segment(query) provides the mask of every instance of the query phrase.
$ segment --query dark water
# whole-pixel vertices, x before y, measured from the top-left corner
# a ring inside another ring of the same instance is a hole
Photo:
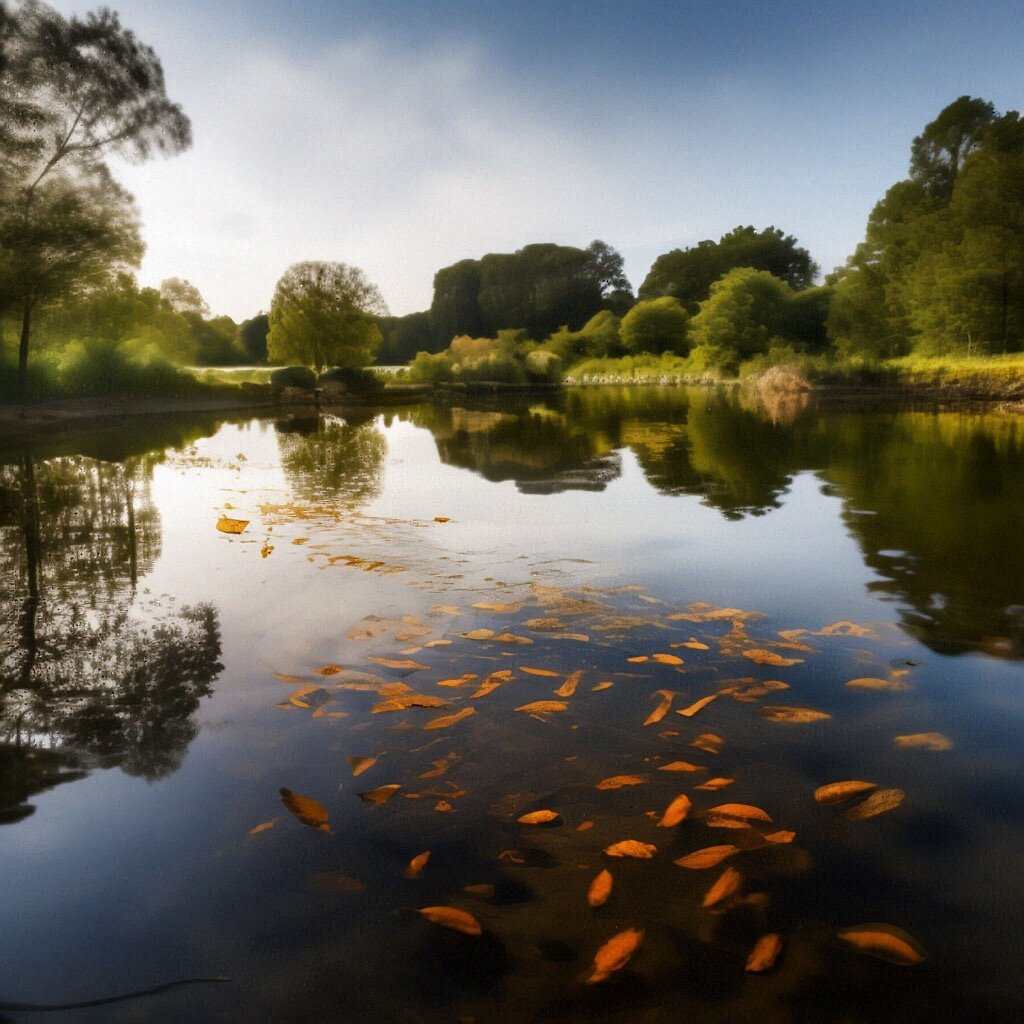
[[[754,406],[711,392],[593,390],[509,402],[420,407],[378,418],[164,426],[0,453],[0,870],[4,910],[0,1002],[63,1003],[111,996],[196,977],[231,978],[47,1018],[81,1021],[901,1021],[1022,1019],[1024,818],[1024,423],[1010,417],[921,413],[843,414]],[[839,933],[868,922],[881,940],[898,928],[927,959],[895,964],[854,948]],[[630,927],[645,933],[629,964],[600,983],[586,984],[597,948]],[[815,788],[844,779],[875,783],[893,807],[864,818],[863,796],[829,806],[815,801]],[[707,812],[723,802],[757,807],[772,821],[721,829]],[[768,973],[745,973],[748,952],[766,933],[781,935],[784,952]],[[433,905],[472,913],[483,934],[465,936],[416,913]],[[726,843],[740,851],[701,871],[673,863],[693,851]],[[626,838],[655,846],[650,859],[613,859],[601,851]],[[709,909],[704,895],[729,867],[740,874],[735,893]],[[611,899],[592,910],[586,890],[602,867],[615,876]],[[693,806],[679,825],[658,827],[668,803],[685,792]],[[559,813],[546,827],[516,821],[539,808]],[[219,516],[249,521],[239,536],[216,530]],[[418,878],[402,877],[411,858],[431,852]],[[598,790],[597,782],[622,774],[635,784]],[[316,803],[286,807],[281,787]],[[643,725],[664,698],[672,703],[662,720]],[[710,778],[734,780],[718,791],[696,789]],[[348,758],[378,758],[357,776]],[[660,771],[680,759],[698,771]],[[675,713],[716,694],[690,717]]]

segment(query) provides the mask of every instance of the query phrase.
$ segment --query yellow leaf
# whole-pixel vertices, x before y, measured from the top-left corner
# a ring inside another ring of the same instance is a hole
[[[478,921],[470,914],[457,908],[438,906],[432,906],[419,909],[418,912],[429,921],[438,925],[452,929],[471,936],[478,936],[482,934],[482,929]]]
[[[478,675],[474,673],[465,673],[463,676],[441,680],[437,682],[436,686],[445,687],[459,687],[477,679]]]
[[[531,713],[565,712],[569,705],[562,701],[542,700],[538,700],[515,708],[516,711],[522,711]]]
[[[221,532],[234,535],[241,534],[249,524],[249,520],[234,519],[226,516],[221,516],[216,523],[216,529]]]
[[[715,777],[704,782],[704,783],[694,787],[696,790],[707,791],[718,791],[734,783],[736,779],[723,777]]]
[[[516,819],[519,823],[529,825],[537,825],[560,821],[560,816],[557,812],[547,809],[543,809],[525,814]]]
[[[324,805],[313,799],[294,792],[286,788],[281,788],[279,791],[283,802],[288,810],[301,822],[310,827],[326,832],[330,832],[330,827],[328,821],[328,813]]]
[[[745,657],[757,664],[768,665],[778,667],[786,667],[802,663],[803,659],[789,659],[768,650],[755,648],[751,648],[742,652]]]
[[[805,707],[787,706],[775,706],[765,705],[759,709],[760,716],[769,721],[796,724],[802,724],[827,720],[831,718],[830,714]]]
[[[555,678],[559,677],[561,673],[546,669],[529,667],[520,665],[519,670],[525,674],[543,677],[551,677]]]
[[[900,692],[908,690],[908,685],[897,680],[885,679],[870,677],[859,677],[848,681],[845,685],[849,688],[862,689],[877,691]]]
[[[425,851],[412,858],[403,872],[403,877],[407,879],[414,879],[418,878],[430,858],[430,851]]]
[[[893,741],[894,745],[900,748],[921,748],[933,751],[946,751],[952,748],[953,744],[949,738],[938,732],[923,733],[902,735],[894,737]]]
[[[406,710],[413,707],[434,708],[448,707],[448,702],[438,697],[411,692],[387,698],[375,704],[372,709],[372,713],[376,714]]]
[[[607,978],[612,973],[624,967],[629,961],[643,939],[644,930],[630,928],[612,937],[595,954],[592,971],[586,980],[588,984],[599,982]]]
[[[445,516],[434,516],[434,522],[439,523],[446,523],[450,522],[450,518]]]
[[[472,606],[477,609],[499,613],[515,613],[522,609],[522,604],[511,604],[499,603],[477,602]]]
[[[660,703],[648,716],[642,725],[646,726],[660,722],[665,716],[670,708],[675,694],[673,691],[663,690],[658,690],[655,695],[660,695],[662,699]]]
[[[344,670],[342,666],[334,664],[328,664],[312,670],[315,674],[326,677],[338,674]]]
[[[648,656],[635,656],[625,659],[630,663],[640,664],[648,662],[650,660]]]
[[[791,843],[795,838],[796,832],[788,830],[781,830],[764,835],[763,838],[767,841],[776,844],[786,844]]]
[[[613,876],[607,869],[603,869],[592,881],[589,887],[587,897],[589,906],[596,908],[605,904],[610,896],[613,888]]]
[[[692,717],[703,708],[717,698],[718,694],[713,694],[700,699],[686,708],[677,710],[677,713],[686,717]]]
[[[904,801],[905,793],[902,789],[893,788],[891,789],[880,789],[870,795],[866,800],[850,809],[846,815],[848,820],[861,820],[882,814],[898,807]]]
[[[612,687],[614,684],[610,681],[605,680],[598,683],[592,687],[592,692],[600,692]]]
[[[628,857],[639,859],[652,859],[657,850],[655,845],[630,839],[615,843],[605,848],[603,852],[608,856],[618,858]]]
[[[689,640],[681,643],[680,645],[689,649],[701,651],[706,651],[710,650],[710,646],[693,638]]]
[[[659,767],[658,771],[675,772],[700,772],[708,770],[705,767],[696,765],[686,761],[676,760]]]
[[[494,641],[517,645],[532,645],[534,641],[526,637],[506,632],[496,635]]]
[[[723,844],[700,849],[674,861],[676,865],[689,869],[697,870],[710,868],[716,866],[724,860],[740,851],[738,847],[731,844]]]
[[[685,794],[681,794],[674,799],[669,805],[658,823],[658,827],[672,827],[678,824],[686,818],[692,805],[690,800]]]
[[[581,832],[591,830],[594,826],[594,822],[590,820],[585,820],[578,825],[576,829],[577,832]]]
[[[656,653],[651,656],[653,661],[662,664],[675,666],[684,664],[683,659],[677,656],[666,653]]]
[[[726,803],[712,808],[706,812],[706,823],[708,827],[723,828],[744,828],[749,827],[751,821],[771,823],[773,819],[762,809],[755,806],[737,803]]]
[[[926,952],[915,939],[903,930],[891,925],[879,923],[868,923],[848,928],[838,933],[838,937],[851,945],[859,951],[902,966],[911,966],[922,962],[927,956]]]
[[[743,879],[741,873],[732,867],[726,869],[711,887],[703,898],[702,908],[712,908],[722,903],[739,892]]]
[[[782,949],[782,943],[781,936],[776,932],[759,937],[747,959],[745,968],[746,972],[758,973],[768,970],[774,965]]]
[[[278,818],[274,818],[267,821],[265,821],[251,828],[248,833],[250,836],[254,836],[274,827]]]
[[[428,668],[425,664],[409,659],[392,659],[371,656],[366,660],[394,669],[409,669],[411,670]]]
[[[476,641],[481,641],[491,639],[496,635],[495,631],[487,629],[477,629],[472,631],[462,634],[464,638]]]
[[[562,685],[554,691],[555,695],[564,698],[568,698],[573,696],[580,681],[583,675],[583,670],[577,670],[570,674]]]
[[[426,730],[433,730],[446,728],[476,713],[475,708],[469,707],[460,711],[455,714],[434,719],[426,723],[423,727]]]
[[[560,639],[573,640],[581,642],[589,642],[589,636],[584,634],[576,633],[561,633],[559,634],[553,634],[551,638],[554,639]]]
[[[817,788],[814,793],[814,800],[820,804],[830,805],[843,802],[855,796],[862,795],[877,788],[877,783],[855,780],[845,780],[838,782],[830,783]]]
[[[289,695],[289,702],[295,706],[306,709],[310,708],[310,704],[302,700],[303,697],[314,692],[321,688],[315,684],[310,684],[303,687]]]
[[[872,637],[876,635],[871,629],[856,624],[846,620],[840,620],[824,627],[813,635],[829,636]]]
[[[371,757],[348,756],[347,761],[351,768],[353,776],[358,776],[362,774],[378,762],[377,756]]]
[[[709,753],[717,754],[720,750],[724,742],[723,738],[713,733],[705,733],[699,735],[690,745],[698,749],[704,750]]]
[[[401,787],[399,784],[387,784],[368,791],[361,792],[358,794],[361,799],[369,803],[380,804],[386,803]]]
[[[631,774],[626,774],[609,777],[602,780],[596,784],[596,788],[600,790],[609,790],[618,789],[627,786],[631,786],[643,784],[648,780],[646,776]]]

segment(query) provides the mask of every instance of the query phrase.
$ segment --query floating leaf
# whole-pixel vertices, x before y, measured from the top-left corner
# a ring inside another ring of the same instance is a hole
[[[753,648],[742,651],[743,656],[757,664],[774,666],[775,667],[786,667],[802,663],[803,659],[794,659],[786,658],[771,651],[757,648]]]
[[[595,785],[598,790],[611,790],[629,786],[639,785],[647,782],[647,777],[642,775],[630,774],[609,777],[602,780]]]
[[[281,682],[288,684],[304,684],[308,683],[308,679],[305,677],[285,673],[275,672],[274,674],[274,678]]]
[[[431,611],[449,615],[456,615],[460,614],[460,610],[458,606],[443,604],[436,604],[431,607]]]
[[[590,820],[585,820],[578,825],[576,829],[577,832],[581,832],[591,830],[594,826],[594,822]]]
[[[484,602],[473,603],[473,608],[498,613],[514,613],[520,611],[524,605],[520,604],[494,603]]]
[[[274,552],[274,546],[267,541],[264,541],[260,549],[261,557],[265,559]]]
[[[248,835],[254,836],[259,834],[274,827],[276,823],[277,819],[276,817],[258,824],[248,831]]]
[[[686,708],[677,710],[677,713],[686,717],[692,717],[696,714],[703,708],[716,699],[719,694],[713,694],[698,700]]]
[[[744,878],[736,869],[728,867],[711,887],[703,898],[702,907],[708,909],[715,907],[724,902],[739,892]]]
[[[696,765],[686,761],[676,760],[659,767],[658,771],[675,772],[702,772],[707,770],[705,767]]]
[[[846,620],[840,620],[824,627],[813,635],[826,636],[873,637],[877,635],[870,629]]]
[[[648,662],[650,660],[648,656],[642,655],[640,656],[635,656],[627,658],[627,662],[636,664],[640,664]]]
[[[426,648],[432,648],[451,645],[454,641],[444,638],[437,638],[426,642],[423,646]]]
[[[700,651],[706,651],[710,650],[709,645],[699,641],[695,638],[690,638],[690,639],[681,643],[680,646],[690,649]]]
[[[344,670],[342,666],[335,664],[328,664],[312,670],[315,674],[326,677],[335,675],[340,673]]]
[[[644,843],[640,841],[630,839],[615,843],[605,848],[603,852],[608,856],[618,858],[628,857],[639,859],[651,859],[657,851],[656,846],[652,844]]]
[[[436,686],[453,688],[463,686],[477,679],[478,675],[475,673],[465,673],[463,676],[441,680],[437,682]]]
[[[426,730],[434,730],[446,728],[476,713],[475,708],[467,707],[452,715],[444,716],[431,720],[422,727]]]
[[[221,516],[216,523],[216,529],[221,532],[234,535],[241,534],[249,524],[249,520],[234,519],[226,516]]]
[[[605,904],[611,895],[613,884],[613,876],[607,869],[603,869],[592,881],[588,890],[587,899],[589,906],[596,908]]]
[[[430,857],[430,851],[425,851],[412,858],[403,872],[403,877],[407,879],[415,879],[419,877],[422,871],[428,862]]]
[[[651,656],[653,661],[662,664],[675,666],[684,664],[683,659],[677,656],[666,653],[656,653]]]
[[[435,516],[433,521],[437,523],[441,523],[441,524],[450,522],[450,517],[444,516]]]
[[[305,701],[303,698],[318,691],[326,696],[326,692],[322,688],[315,684],[310,684],[303,687],[289,695],[289,702],[298,708],[308,709],[312,706],[311,703]]]
[[[434,807],[434,811],[445,813],[449,812],[453,810],[453,806],[448,800],[439,800]]]
[[[763,837],[767,842],[773,843],[778,845],[791,843],[795,839],[796,835],[795,831],[785,830],[781,830],[763,835]]]
[[[470,640],[479,641],[489,640],[495,637],[495,631],[481,628],[462,634],[463,637]]]
[[[438,906],[419,908],[418,913],[434,924],[449,928],[470,936],[478,936],[482,934],[482,929],[477,919],[470,914],[457,908]]]
[[[705,733],[700,735],[689,744],[696,748],[712,754],[717,754],[720,750],[724,742],[722,737],[712,733]]]
[[[378,762],[378,757],[368,757],[348,756],[347,761],[351,768],[353,776],[358,776],[362,774]]]
[[[762,613],[754,611],[749,612],[736,608],[716,608],[701,602],[690,604],[691,611],[687,612],[674,613],[667,616],[668,620],[675,621],[705,622],[730,620],[743,620],[762,617]]]
[[[288,810],[301,822],[310,827],[329,833],[328,812],[324,805],[313,799],[294,792],[286,788],[281,788],[279,791],[283,802]]]
[[[877,788],[877,783],[856,780],[845,780],[824,785],[815,789],[814,798],[818,804],[831,805],[841,803],[856,796],[862,795]]]
[[[551,639],[556,639],[573,640],[581,642],[589,642],[589,635],[578,633],[560,633],[558,634],[553,634]]]
[[[568,706],[564,701],[542,700],[538,700],[515,708],[516,711],[521,711],[531,713],[546,713],[563,712],[567,710]]]
[[[658,823],[658,827],[672,827],[678,824],[686,818],[692,805],[690,800],[685,794],[681,794],[674,799],[669,805]]]
[[[670,708],[675,695],[673,691],[665,690],[657,690],[655,696],[660,695],[662,699],[660,703],[648,716],[642,725],[646,726],[660,722],[665,716]]]
[[[848,928],[838,933],[838,937],[851,945],[859,951],[902,966],[911,966],[922,962],[927,956],[926,952],[915,939],[903,930],[891,925],[880,923],[868,923]]]
[[[400,670],[406,669],[411,670],[424,669],[429,666],[411,659],[392,659],[381,657],[374,657],[370,656],[367,660],[384,666],[390,668]]]
[[[527,813],[517,818],[518,823],[529,825],[540,825],[555,822],[560,820],[560,815],[555,811],[548,809],[542,809],[536,811]]]
[[[866,800],[850,809],[846,815],[848,821],[861,820],[879,815],[897,807],[904,801],[905,793],[902,789],[892,788],[878,790],[870,795]]]
[[[427,779],[440,777],[447,772],[453,763],[460,758],[453,752],[445,757],[431,762],[435,767],[417,776],[421,779]]]
[[[614,685],[613,682],[605,680],[598,683],[592,687],[592,692],[600,692],[612,687]]]
[[[527,637],[506,632],[497,635],[493,638],[497,642],[518,645],[531,645],[535,642]]]
[[[551,677],[555,678],[559,677],[561,673],[546,669],[529,667],[520,665],[519,670],[525,674],[542,677]]]
[[[877,691],[901,692],[909,689],[908,685],[895,679],[885,679],[873,677],[860,677],[849,680],[845,685],[849,688]]]
[[[698,786],[694,787],[696,790],[707,791],[718,791],[734,783],[736,779],[723,777],[716,777],[706,781]]]
[[[946,751],[952,749],[953,743],[949,738],[938,732],[923,733],[902,735],[894,737],[893,741],[894,745],[900,748],[920,748],[935,751]]]
[[[406,710],[413,707],[432,708],[441,708],[449,706],[449,702],[435,696],[411,692],[388,698],[375,704],[372,709],[373,714]]]
[[[571,673],[560,687],[554,691],[555,695],[564,698],[568,698],[573,696],[580,681],[583,675],[583,670],[578,670]]]
[[[747,959],[745,968],[746,972],[759,973],[768,970],[774,965],[782,949],[782,938],[777,932],[761,936],[757,941]]]
[[[599,982],[607,978],[612,973],[624,967],[629,961],[643,939],[643,930],[630,928],[614,936],[601,946],[595,955],[591,974],[586,980],[588,984]]]
[[[364,801],[375,804],[381,804],[385,803],[397,792],[402,788],[399,784],[386,784],[369,791],[360,792],[358,795]]]
[[[759,709],[760,716],[768,721],[795,724],[802,724],[827,720],[831,718],[830,714],[805,707],[789,706],[777,706],[765,705]]]
[[[749,827],[752,821],[771,823],[772,819],[765,811],[755,806],[736,803],[727,803],[715,807],[706,812],[706,823],[708,827],[719,828],[732,828],[736,829]]]
[[[726,685],[719,686],[719,694],[730,696],[735,700],[743,702],[751,702],[772,692],[788,689],[790,685],[780,680],[758,680],[753,677],[743,677],[737,679],[725,681]]]
[[[723,844],[700,849],[674,861],[676,865],[684,868],[697,870],[710,868],[716,866],[724,860],[741,851],[733,844]]]
[[[463,891],[469,894],[485,899],[491,898],[495,892],[495,885],[488,883],[483,883],[479,884],[473,884],[463,887]]]

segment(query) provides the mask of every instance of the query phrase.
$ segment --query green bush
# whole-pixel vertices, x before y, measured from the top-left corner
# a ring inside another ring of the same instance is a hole
[[[317,385],[332,384],[339,384],[347,391],[354,394],[377,394],[385,390],[385,381],[370,369],[351,367],[332,367],[320,373],[317,379]]]
[[[54,359],[57,386],[61,392],[68,394],[105,395],[170,395],[193,394],[202,387],[191,374],[177,368],[162,358],[141,359],[132,357],[123,346],[111,341],[70,342]]]
[[[270,384],[276,388],[299,388],[305,390],[314,390],[317,379],[313,371],[305,366],[288,366],[275,369],[270,376]]]

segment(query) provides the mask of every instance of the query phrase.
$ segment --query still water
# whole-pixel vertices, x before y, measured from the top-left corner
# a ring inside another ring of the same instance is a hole
[[[1024,421],[995,415],[833,412],[760,406],[717,392],[606,389],[309,420],[167,423],[0,452],[0,870],[4,910],[0,1004],[77,1004],[181,983],[163,991],[50,1015],[72,1021],[856,1021],[1019,1020],[1024,1012],[1024,872]],[[782,951],[767,971],[744,970],[763,936],[778,935]],[[587,895],[602,870],[611,874],[611,895]],[[4,1007],[3,1020],[38,1019]]]

